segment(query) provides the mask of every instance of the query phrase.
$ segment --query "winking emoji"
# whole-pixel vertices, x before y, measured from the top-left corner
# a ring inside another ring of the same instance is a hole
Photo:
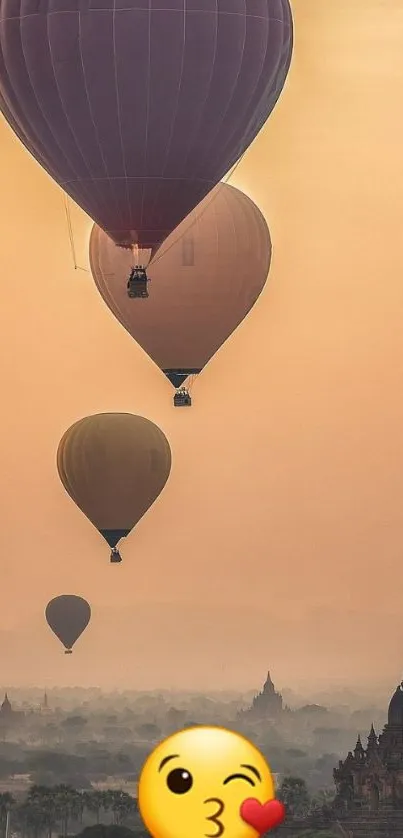
[[[152,838],[222,838],[256,838],[278,825],[285,819],[284,805],[275,799],[273,777],[269,766],[260,751],[248,740],[239,734],[221,727],[198,726],[180,731],[161,742],[148,757],[141,772],[138,788],[138,802],[141,816]]]

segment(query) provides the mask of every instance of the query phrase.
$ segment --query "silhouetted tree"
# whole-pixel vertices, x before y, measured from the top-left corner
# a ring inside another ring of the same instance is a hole
[[[81,806],[81,796],[79,792],[75,790],[72,786],[61,784],[52,788],[52,794],[54,795],[56,810],[59,814],[62,826],[62,832],[63,838],[66,838],[68,831],[68,826],[70,819],[78,820],[80,816]]]
[[[120,790],[112,790],[107,793],[106,804],[107,802],[107,808],[111,810],[113,814],[114,822],[117,825],[121,825],[130,814],[134,814],[137,810],[137,805],[135,799],[125,792]]]
[[[132,796],[121,790],[96,790],[81,793],[71,786],[64,784],[50,786],[32,785],[25,801],[15,809],[15,822],[19,827],[19,832],[23,838],[40,838],[44,835],[50,838],[58,826],[59,834],[62,838],[67,838],[70,821],[82,822],[84,808],[96,815],[97,823],[92,829],[100,827],[109,829],[111,825],[106,826],[99,823],[102,812],[112,811],[115,829],[124,829],[123,822],[129,817],[137,814],[137,802]],[[8,808],[16,804],[10,794],[0,795],[0,838],[4,838],[1,832],[2,819],[7,815]],[[88,832],[89,828],[81,833],[93,838],[97,838],[98,833]],[[110,838],[119,838],[119,833],[110,833]],[[131,830],[126,830],[127,835],[133,834]],[[108,833],[99,832],[99,836],[103,835]],[[122,832],[120,838],[126,838]]]
[[[28,751],[26,754],[26,769],[40,777],[52,775],[53,781],[66,784],[66,778],[73,775],[86,773],[86,762],[85,758],[73,754],[63,753],[52,751],[39,751],[32,753]],[[43,780],[37,785],[44,785]]]
[[[46,828],[48,838],[50,838],[58,820],[58,815],[55,797],[50,787],[43,785],[33,785],[30,789],[27,798],[24,809],[25,820],[28,831],[33,833],[35,838]]]
[[[145,723],[135,728],[138,734],[146,739],[156,739],[161,736],[161,729],[156,724],[152,723]]]
[[[8,792],[0,793],[0,831],[2,836],[5,836],[7,827],[7,820],[11,811],[16,807],[16,801],[12,794]]]
[[[85,726],[87,725],[88,721],[85,717],[78,715],[67,717],[62,723],[62,725],[66,730],[74,732],[82,731]]]
[[[101,811],[104,807],[105,797],[105,793],[101,791],[97,790],[92,790],[94,791],[85,792],[84,797],[84,804],[86,809],[91,813],[95,815],[96,819],[96,824],[99,824],[100,820],[100,815]]]
[[[47,823],[46,814],[38,801],[27,799],[18,809],[17,817],[20,827],[22,838],[38,838],[46,828],[50,837],[53,832]]]
[[[304,780],[298,777],[288,776],[283,779],[278,793],[278,797],[285,805],[287,813],[290,817],[303,817],[308,813],[310,805],[310,797]]]

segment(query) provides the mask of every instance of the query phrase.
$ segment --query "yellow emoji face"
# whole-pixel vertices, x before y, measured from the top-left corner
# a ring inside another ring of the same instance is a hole
[[[243,802],[247,799],[253,798],[263,804],[274,798],[274,786],[271,771],[264,757],[252,743],[239,734],[223,728],[201,726],[179,731],[159,744],[146,760],[140,776],[138,790],[138,802],[141,815],[146,827],[153,838],[237,838],[256,838],[258,832],[241,818],[240,809]]]

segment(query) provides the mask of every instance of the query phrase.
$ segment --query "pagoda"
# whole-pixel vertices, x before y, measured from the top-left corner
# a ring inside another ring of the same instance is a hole
[[[254,698],[251,707],[241,712],[243,718],[260,720],[275,719],[279,717],[284,710],[282,695],[276,691],[269,671],[265,682],[262,691],[257,694]]]
[[[403,682],[400,682],[390,701],[388,711],[388,721],[378,738],[372,724],[365,749],[359,735],[354,750],[350,751],[344,761],[339,761],[339,766],[333,771],[337,792],[336,803],[346,812],[362,809],[366,809],[374,813],[386,808],[403,809]]]
[[[0,717],[3,718],[10,718],[13,714],[13,710],[10,702],[8,696],[7,692],[6,692],[2,703],[0,709]]]

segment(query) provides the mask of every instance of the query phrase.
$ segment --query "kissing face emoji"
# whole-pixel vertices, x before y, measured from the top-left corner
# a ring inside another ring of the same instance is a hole
[[[260,833],[241,817],[241,807],[246,800],[253,798],[258,806],[274,799],[274,786],[271,771],[265,759],[253,744],[239,734],[220,727],[200,727],[179,731],[159,744],[146,760],[140,776],[138,791],[138,801],[141,815],[148,830],[153,838],[244,838],[255,838]]]

